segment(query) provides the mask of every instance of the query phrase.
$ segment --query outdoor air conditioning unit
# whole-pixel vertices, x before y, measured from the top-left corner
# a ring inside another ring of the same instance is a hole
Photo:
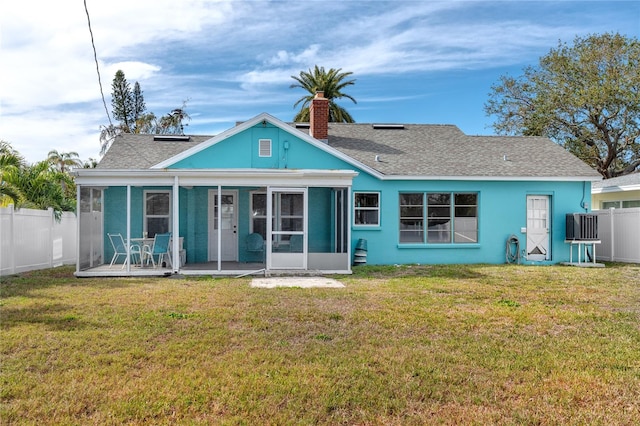
[[[598,232],[597,215],[585,213],[572,213],[566,215],[566,240],[572,240],[585,241],[598,239]]]

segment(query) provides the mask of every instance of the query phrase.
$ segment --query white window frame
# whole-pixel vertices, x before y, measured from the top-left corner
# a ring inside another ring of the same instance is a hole
[[[250,208],[249,212],[250,216],[250,233],[256,232],[254,229],[254,219],[264,219],[265,223],[265,234],[267,231],[266,222],[267,218],[266,211],[266,203],[267,191],[251,191],[250,194]],[[254,195],[265,195],[265,215],[253,215],[254,210],[253,206],[254,200]]]
[[[401,212],[403,205],[399,204],[399,244],[418,244],[427,246],[450,245],[464,246],[470,244],[478,244],[479,240],[480,214],[479,210],[480,196],[480,192],[471,191],[467,192],[463,191],[413,191],[399,193],[401,194],[414,194],[422,196],[422,205],[405,205],[404,207],[422,207],[422,218],[402,216]],[[431,217],[428,210],[446,206],[449,210],[449,237],[448,241],[429,241],[429,220]],[[466,216],[456,216],[456,207],[475,207],[475,241],[464,241],[465,234],[456,235],[456,219],[460,219]],[[429,205],[429,194],[443,194],[451,196],[447,205]],[[401,224],[403,219],[418,220],[422,220],[422,228],[413,230],[403,230]],[[403,231],[408,232],[422,232],[422,242],[402,241]],[[475,205],[456,204],[455,199],[457,195],[475,195]]]
[[[268,157],[272,157],[272,140],[270,139],[259,139],[258,142],[258,151],[259,157],[267,158]]]
[[[143,190],[143,231],[146,236],[148,232],[148,218],[167,218],[168,222],[168,229],[170,233],[172,230],[172,201],[171,190]],[[160,194],[158,193],[167,194],[169,199],[168,214],[164,215],[147,215],[147,198],[148,194]]]
[[[380,221],[381,221],[380,207],[381,193],[377,191],[353,191],[353,225],[360,227],[381,227]],[[357,205],[357,197],[362,194],[365,195],[377,195],[377,206],[373,207],[367,207],[369,206],[362,207]],[[358,218],[358,211],[376,211],[376,223],[361,223],[357,222]]]
[[[637,200],[633,199],[631,200],[604,200],[600,202],[600,208],[603,210],[615,208],[615,209],[626,208],[633,208],[629,206],[632,203],[639,203],[640,201],[640,200]]]

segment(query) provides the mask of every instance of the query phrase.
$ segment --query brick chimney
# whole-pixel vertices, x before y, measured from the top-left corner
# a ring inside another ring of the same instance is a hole
[[[315,96],[310,105],[310,135],[316,139],[320,140],[326,143],[328,142],[328,131],[329,109],[329,100],[324,97],[324,91],[317,91]]]

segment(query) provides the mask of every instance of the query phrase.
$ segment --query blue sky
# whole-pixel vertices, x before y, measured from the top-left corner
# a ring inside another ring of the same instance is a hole
[[[352,71],[357,83],[347,90],[359,103],[341,102],[358,122],[383,122],[455,124],[468,134],[492,134],[492,119],[482,110],[491,86],[503,75],[519,76],[525,66],[534,65],[560,41],[571,43],[576,36],[615,31],[637,39],[640,34],[640,1],[445,1],[294,1],[112,0],[87,0],[107,106],[111,111],[110,86],[116,71],[122,69],[131,85],[140,82],[148,109],[160,116],[187,102],[187,111],[191,117],[186,133],[212,135],[265,111],[287,122],[296,114],[292,104],[305,93],[289,87],[293,76],[316,65]],[[0,18],[0,115],[0,139],[10,142],[30,163],[44,159],[50,150],[78,152],[81,159],[99,158],[99,128],[109,122],[101,99],[85,9],[82,1],[25,0],[5,3]]]

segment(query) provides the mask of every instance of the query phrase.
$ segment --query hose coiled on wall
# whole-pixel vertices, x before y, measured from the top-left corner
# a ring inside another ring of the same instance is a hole
[[[518,263],[519,265],[520,259],[520,253],[519,240],[516,236],[512,234],[507,240],[506,247],[506,259],[507,263]]]

